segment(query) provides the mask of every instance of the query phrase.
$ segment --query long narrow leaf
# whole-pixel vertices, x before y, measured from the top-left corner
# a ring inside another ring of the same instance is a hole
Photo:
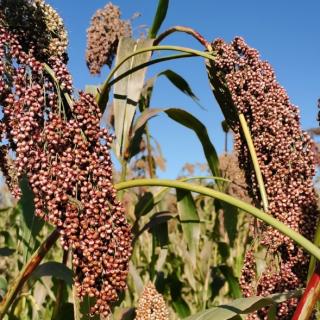
[[[179,216],[182,226],[183,236],[187,244],[191,259],[194,269],[196,265],[196,257],[198,249],[200,237],[200,221],[192,194],[188,191],[178,189],[176,190],[177,198],[177,205]]]
[[[115,84],[114,89],[114,106],[115,128],[115,133],[117,138],[116,143],[116,154],[119,158],[122,157],[127,146],[129,133],[131,128],[134,116],[143,86],[145,76],[146,68],[145,68],[131,74],[127,77],[122,79]],[[125,58],[129,53],[138,51],[153,44],[150,39],[136,41],[130,38],[122,38],[119,43],[117,55],[116,59],[117,63]],[[115,77],[122,74],[128,70],[149,60],[152,52],[145,52],[145,53],[135,56],[125,62],[118,70],[115,74]]]
[[[206,158],[210,169],[213,175],[218,177],[220,176],[219,161],[217,153],[210,139],[206,128],[201,121],[188,112],[182,109],[174,108],[167,109],[148,109],[143,112],[137,120],[133,128],[132,136],[134,136],[138,130],[140,128],[150,119],[156,116],[159,112],[164,112],[172,119],[182,125],[194,131],[199,139],[202,145],[204,152]],[[221,184],[219,181],[217,185]]]
[[[194,94],[190,86],[186,80],[181,76],[177,73],[169,69],[158,74],[157,76],[164,76],[177,88],[182,92],[188,96],[196,103],[200,106],[199,102],[199,98]]]
[[[256,297],[242,298],[235,300],[229,304],[223,305],[218,306],[196,314],[189,317],[185,320],[210,320],[215,319],[224,320],[233,319],[237,316],[247,314],[249,314],[262,308],[283,302],[291,298],[299,296],[301,294],[301,290],[298,290],[290,292],[281,294],[276,294],[265,297]]]
[[[159,1],[155,17],[154,18],[153,23],[149,31],[149,35],[148,33],[149,38],[155,38],[166,16],[169,4],[169,0],[159,0]]]

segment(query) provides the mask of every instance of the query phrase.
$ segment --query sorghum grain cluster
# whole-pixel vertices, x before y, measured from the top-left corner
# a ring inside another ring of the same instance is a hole
[[[216,40],[212,45],[217,59],[209,71],[213,74],[209,77],[215,81],[215,85],[225,83],[230,95],[230,114],[234,115],[234,107],[236,112],[244,115],[250,129],[259,164],[261,169],[269,203],[268,213],[312,241],[314,235],[318,217],[316,198],[312,180],[315,173],[315,166],[312,142],[308,134],[300,129],[299,109],[290,102],[286,92],[277,82],[272,68],[268,62],[260,60],[258,51],[248,46],[242,38],[236,38],[230,45],[221,40]],[[274,260],[259,277],[255,276],[255,261],[253,253],[249,251],[246,256],[241,280],[241,284],[245,297],[255,294],[264,296],[273,293],[296,289],[305,285],[309,256],[305,253],[287,237],[270,227],[261,224],[260,235],[261,244],[267,248],[268,256]],[[238,121],[232,116],[229,120],[229,124],[235,134],[235,146],[240,166],[244,170],[250,195],[258,205],[261,205],[261,199],[249,152]],[[290,319],[296,306],[296,298],[280,305],[277,312],[278,319]],[[252,319],[265,318],[265,312],[253,316]],[[224,98],[228,99],[228,93],[224,93]]]
[[[0,121],[0,130],[2,146],[0,150],[1,168],[12,193],[16,198],[20,197],[19,181],[23,176],[27,176],[35,197],[35,214],[57,227],[61,234],[62,244],[65,250],[72,249],[75,286],[80,297],[88,295],[97,299],[90,312],[108,315],[110,311],[110,304],[118,299],[118,293],[125,289],[128,270],[128,262],[131,255],[131,229],[126,220],[123,206],[116,198],[116,192],[112,183],[112,166],[109,150],[113,138],[106,129],[101,129],[99,124],[101,116],[100,109],[91,95],[81,92],[78,100],[67,103],[64,94],[72,93],[72,81],[62,57],[56,56],[47,59],[47,64],[55,71],[56,79],[51,76],[34,54],[37,47],[27,48],[20,44],[20,33],[14,34],[4,22],[0,29],[0,103],[3,116]]]
[[[118,42],[120,37],[127,37],[131,36],[131,26],[129,21],[124,21],[119,18],[121,14],[119,8],[111,3],[109,3],[102,9],[98,10],[92,18],[90,26],[87,31],[87,44],[86,59],[89,70],[93,74],[99,74],[103,66],[106,65],[111,66],[117,50]]]
[[[169,313],[162,295],[158,293],[155,287],[151,281],[145,287],[138,302],[138,306],[136,312],[136,316],[135,320],[169,320]]]
[[[25,52],[33,49],[35,57],[40,61],[44,61],[50,57],[55,56],[59,57],[65,61],[67,58],[66,51],[68,43],[68,37],[62,19],[53,8],[42,0],[0,0],[0,18],[1,24],[7,27],[9,31],[16,35],[20,44]]]

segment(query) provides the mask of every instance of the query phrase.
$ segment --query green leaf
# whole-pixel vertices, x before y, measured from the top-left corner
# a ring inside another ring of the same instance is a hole
[[[7,256],[5,257],[12,255],[15,251],[16,250],[6,247],[2,247],[4,248],[0,248],[0,256]]]
[[[186,320],[207,320],[218,319],[220,320],[235,319],[234,317],[245,314],[249,314],[262,308],[283,302],[291,298],[300,296],[302,292],[301,290],[297,290],[286,293],[275,294],[265,297],[256,297],[242,298],[235,300],[228,304],[218,306],[198,313],[187,318]]]
[[[43,220],[35,216],[34,195],[29,185],[28,179],[25,175],[21,180],[20,182],[20,186],[22,193],[22,195],[18,204],[21,208],[25,224],[26,224],[27,228],[31,231],[31,235],[35,238],[39,233],[42,228],[44,223]]]
[[[224,265],[220,265],[219,268],[221,272],[226,279],[228,283],[229,287],[229,292],[232,298],[235,299],[242,297],[242,294],[238,279],[234,276],[233,271],[229,266]]]
[[[21,239],[24,244],[23,251],[23,258],[24,264],[35,250],[37,244],[36,238],[40,232],[44,224],[44,221],[38,217],[35,216],[34,195],[30,187],[27,177],[24,175],[20,181],[20,187],[22,194],[17,207],[18,212],[22,214],[23,220],[21,231]]]
[[[4,231],[0,231],[0,236],[3,236],[4,237],[4,241],[5,245],[9,247],[9,248],[13,248],[15,247],[15,243],[14,239],[11,234],[7,231],[3,230]]]
[[[218,251],[223,261],[225,261],[229,258],[230,254],[230,246],[225,242],[218,242]]]
[[[148,37],[151,38],[155,38],[166,16],[169,4],[169,0],[159,0],[157,9],[156,14],[153,21],[152,25],[148,33]]]
[[[90,316],[90,309],[94,304],[94,298],[90,298],[86,295],[81,302],[79,298],[78,298],[75,286],[73,286],[72,294],[73,296],[74,320],[100,320],[100,317],[96,315],[94,316]]]
[[[170,118],[182,125],[194,131],[199,139],[202,145],[204,153],[213,176],[220,177],[221,175],[219,167],[219,159],[216,151],[209,137],[206,127],[195,117],[193,115],[182,109],[174,108],[167,109],[148,109],[143,112],[137,120],[134,126],[132,136],[142,126],[149,120],[161,112],[165,112]],[[222,185],[222,182],[217,182],[218,185]]]
[[[145,215],[152,210],[155,204],[153,194],[150,192],[146,192],[139,200],[135,207],[135,214],[136,218],[140,217],[144,215]]]
[[[237,226],[238,222],[238,209],[235,207],[227,203],[221,201],[221,205],[223,209],[224,221],[223,219],[224,225],[224,227],[227,232],[231,248],[234,244],[234,242],[236,238],[238,230]]]
[[[188,96],[196,103],[200,106],[198,97],[194,94],[190,86],[186,80],[181,76],[177,73],[169,69],[158,74],[158,76],[164,75],[162,76],[164,76],[177,88],[182,92]]]
[[[73,320],[75,319],[74,314],[74,308],[72,303],[68,302],[69,303],[63,303],[56,317],[55,318],[56,320],[60,319],[67,320]]]
[[[67,284],[71,286],[73,282],[72,278],[73,274],[71,269],[70,269],[64,264],[58,262],[50,261],[51,262],[46,262],[38,266],[35,270],[32,275],[32,278],[40,278],[44,276],[51,276],[57,279],[62,280]]]
[[[8,285],[6,278],[5,278],[2,276],[0,276],[0,297],[2,297],[6,294]]]
[[[192,196],[191,192],[179,189],[176,189],[177,199],[177,205],[179,216],[181,223],[183,232],[183,236],[187,244],[191,259],[193,267],[197,266],[196,265],[196,258],[198,250],[199,243],[200,237],[200,221],[195,204],[194,200]]]
[[[190,309],[188,305],[184,299],[180,297],[178,297],[178,299],[173,301],[172,303],[175,311],[181,319],[185,318],[189,316],[191,312],[190,313]]]
[[[128,140],[133,120],[143,87],[146,71],[146,67],[135,72],[115,83],[114,88],[114,112],[115,124],[116,146],[116,154],[119,158],[123,157],[128,145]],[[116,60],[116,64],[131,53],[152,45],[153,40],[149,39],[135,41],[134,39],[128,38],[121,38],[119,43]],[[149,60],[151,56],[151,52],[146,52],[144,53],[133,57],[124,63],[114,75],[116,77],[133,68],[140,64],[144,63]]]
[[[190,129],[194,131],[198,137],[202,145],[209,167],[211,171],[214,176],[221,176],[219,168],[219,161],[217,153],[213,145],[210,140],[206,127],[195,117],[191,114],[181,109],[172,108],[170,109],[166,109],[165,111],[170,118]]]

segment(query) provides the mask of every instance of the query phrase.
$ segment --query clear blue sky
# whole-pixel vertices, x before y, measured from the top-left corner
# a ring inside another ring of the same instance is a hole
[[[183,25],[193,27],[209,40],[221,37],[228,41],[239,35],[245,38],[248,44],[258,49],[263,59],[268,60],[274,67],[278,80],[286,89],[293,103],[300,106],[303,129],[317,126],[317,100],[320,95],[320,22],[320,0],[301,1],[297,0],[242,1],[228,0],[223,1],[205,0],[171,0],[168,15],[162,30],[174,25]],[[218,151],[223,152],[223,136],[220,124],[222,118],[221,113],[211,93],[207,79],[203,62],[200,58],[154,66],[149,69],[148,77],[169,67],[186,78],[206,110],[202,110],[191,100],[172,87],[165,78],[159,79],[153,96],[152,107],[182,107],[196,115],[207,127],[211,138]],[[70,40],[69,53],[70,58],[69,66],[74,78],[75,86],[80,89],[89,83],[100,83],[107,74],[108,69],[104,69],[102,77],[94,77],[89,74],[85,62],[86,31],[91,17],[97,9],[102,7],[108,2],[103,0],[79,0],[75,1],[47,0],[63,17],[69,33]],[[163,115],[151,120],[151,132],[160,142],[167,161],[167,172],[159,173],[161,177],[175,177],[185,162],[204,162],[201,145],[192,132],[174,123]],[[123,18],[129,18],[137,11],[142,16],[134,21],[134,26],[146,25],[150,26],[157,4],[157,0],[115,0],[114,4],[120,6]],[[166,44],[181,45],[201,49],[198,43],[186,35],[174,35],[166,40]]]

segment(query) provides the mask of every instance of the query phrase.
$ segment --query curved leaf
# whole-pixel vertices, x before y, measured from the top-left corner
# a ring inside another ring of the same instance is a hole
[[[301,290],[297,290],[291,292],[279,294],[275,294],[265,297],[256,297],[242,298],[235,300],[229,304],[223,305],[206,310],[191,316],[185,320],[209,320],[216,319],[223,320],[232,319],[237,316],[251,313],[264,307],[269,306],[283,302],[291,298],[300,296],[302,292]]]
[[[46,262],[38,266],[35,270],[32,275],[33,278],[39,278],[45,276],[51,276],[57,279],[65,281],[65,283],[71,286],[73,281],[72,278],[72,270],[70,269],[64,264],[57,262],[52,261],[50,262]]]
[[[210,139],[206,128],[201,121],[188,112],[182,109],[176,108],[171,108],[167,109],[148,109],[144,111],[136,121],[132,133],[133,138],[139,128],[141,128],[147,121],[155,116],[160,112],[164,112],[172,119],[182,125],[194,131],[198,137],[202,145],[204,152],[206,158],[210,169],[213,175],[218,177],[221,176],[219,168],[219,161],[217,153]],[[222,183],[217,182],[218,185]]]
[[[152,210],[155,204],[153,194],[150,192],[146,192],[139,200],[137,204],[135,206],[135,215],[137,218],[142,216],[145,215]]]
[[[169,4],[169,0],[159,0],[157,9],[156,14],[154,18],[153,23],[148,33],[149,38],[155,38],[166,16]]]
[[[190,86],[186,80],[181,76],[177,73],[169,69],[162,72],[157,75],[158,77],[163,75],[164,76],[177,88],[182,92],[188,96],[196,103],[200,106],[198,97],[194,94]]]

